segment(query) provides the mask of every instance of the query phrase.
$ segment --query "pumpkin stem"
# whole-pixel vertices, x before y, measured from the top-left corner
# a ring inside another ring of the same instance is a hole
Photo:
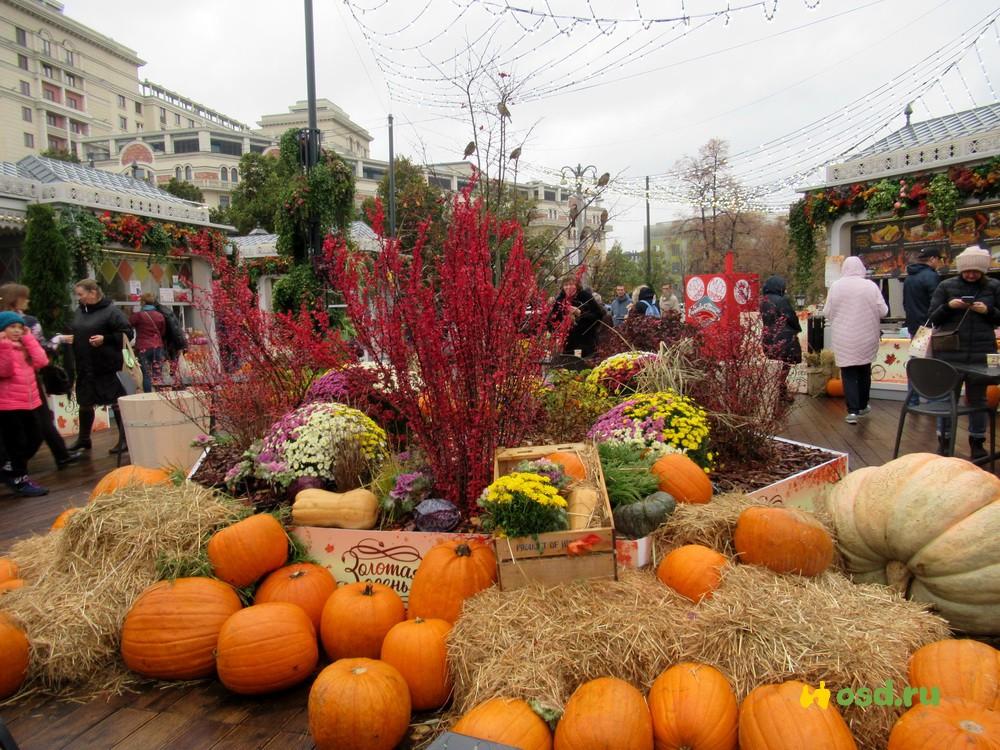
[[[886,565],[885,571],[888,586],[903,596],[907,594],[912,577],[911,573],[904,563],[897,561],[889,561]]]
[[[287,576],[291,579],[296,579],[305,575],[306,575],[306,570],[298,570]]]
[[[424,618],[418,616],[414,619],[414,623],[416,624],[420,624],[425,622]]]
[[[983,734],[983,727],[978,723],[971,720],[964,720],[959,722],[959,727],[964,731],[974,734]]]
[[[368,671],[366,667],[362,666],[358,666],[353,668],[350,670],[352,674],[357,675],[365,674]]]
[[[468,544],[463,543],[456,546],[455,551],[456,555],[462,557],[466,557],[471,556],[472,552]]]
[[[373,585],[371,582],[367,582],[362,592],[363,596],[374,596],[374,591]]]

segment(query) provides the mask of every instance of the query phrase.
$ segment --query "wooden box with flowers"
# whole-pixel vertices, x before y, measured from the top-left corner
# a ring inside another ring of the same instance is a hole
[[[596,448],[590,442],[565,444],[501,448],[495,453],[494,482],[485,489],[479,503],[484,511],[484,527],[493,532],[498,568],[498,582],[502,590],[512,590],[534,583],[552,585],[583,579],[617,579],[613,517]]]

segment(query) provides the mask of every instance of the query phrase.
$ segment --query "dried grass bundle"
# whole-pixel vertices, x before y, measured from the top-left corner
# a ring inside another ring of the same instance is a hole
[[[722,584],[712,598],[695,605],[672,592],[648,572],[625,571],[619,581],[592,581],[548,589],[528,588],[505,592],[493,588],[469,600],[449,639],[449,656],[455,681],[453,712],[460,713],[495,695],[535,699],[560,708],[580,683],[603,675],[617,676],[646,691],[662,670],[686,659],[713,665],[728,675],[740,700],[756,685],[798,678],[816,685],[822,679],[832,688],[878,686],[891,678],[897,686],[905,684],[909,655],[922,645],[949,636],[946,622],[879,586],[856,586],[837,572],[829,572],[815,579],[779,575],[751,566],[736,566],[727,571]],[[883,748],[896,714],[892,709],[872,706],[866,710],[851,707],[842,711],[862,749]]]
[[[2,610],[23,626],[33,647],[29,673],[19,698],[32,689],[65,697],[84,697],[106,689],[119,690],[132,679],[122,666],[118,656],[120,628],[127,612],[137,596],[158,578],[157,562],[198,559],[211,532],[247,513],[245,508],[193,483],[180,485],[131,486],[81,508],[62,531],[31,537],[15,544],[9,554],[18,562],[27,586],[2,598]]]

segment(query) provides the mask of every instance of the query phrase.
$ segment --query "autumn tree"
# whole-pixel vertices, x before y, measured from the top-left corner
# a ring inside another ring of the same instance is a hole
[[[748,232],[746,217],[749,207],[748,192],[731,173],[728,161],[728,143],[718,139],[712,139],[701,147],[696,157],[685,156],[676,165],[684,187],[687,204],[692,208],[692,216],[685,221],[685,231],[692,240],[691,257],[691,271],[697,273],[713,272],[722,269],[725,253],[735,248],[738,239]]]
[[[421,168],[403,156],[395,158],[395,196],[396,218],[395,234],[405,248],[415,246],[420,224],[430,222],[428,230],[430,234],[429,244],[431,248],[440,248],[444,237],[445,198],[441,189],[427,181]],[[380,180],[377,190],[377,196],[385,209],[389,204],[389,178],[388,173]],[[366,198],[362,207],[365,216],[373,215],[374,199]],[[388,213],[384,211],[385,219],[382,227],[378,227],[387,237],[390,233],[387,225]]]
[[[759,213],[749,213],[744,216],[746,231],[738,237],[734,249],[736,257],[736,265],[739,270],[758,274],[762,280],[773,274],[778,274],[790,281],[794,264],[789,245],[787,219],[782,216],[771,216]]]
[[[168,183],[161,188],[171,194],[182,199],[194,202],[203,203],[204,199],[203,193],[200,188],[185,180],[179,180],[175,177],[171,177]]]
[[[270,233],[274,231],[276,214],[280,201],[281,183],[277,171],[278,161],[276,157],[255,153],[246,153],[241,159],[239,165],[240,182],[232,193],[232,201],[228,214],[228,218],[236,228],[239,234],[245,235],[258,226]]]

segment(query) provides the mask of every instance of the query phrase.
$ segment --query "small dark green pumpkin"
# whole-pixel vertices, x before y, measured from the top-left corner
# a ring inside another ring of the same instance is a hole
[[[658,490],[639,502],[619,506],[614,510],[613,514],[616,531],[623,536],[634,539],[640,538],[648,535],[661,525],[675,510],[676,502],[671,494]]]

